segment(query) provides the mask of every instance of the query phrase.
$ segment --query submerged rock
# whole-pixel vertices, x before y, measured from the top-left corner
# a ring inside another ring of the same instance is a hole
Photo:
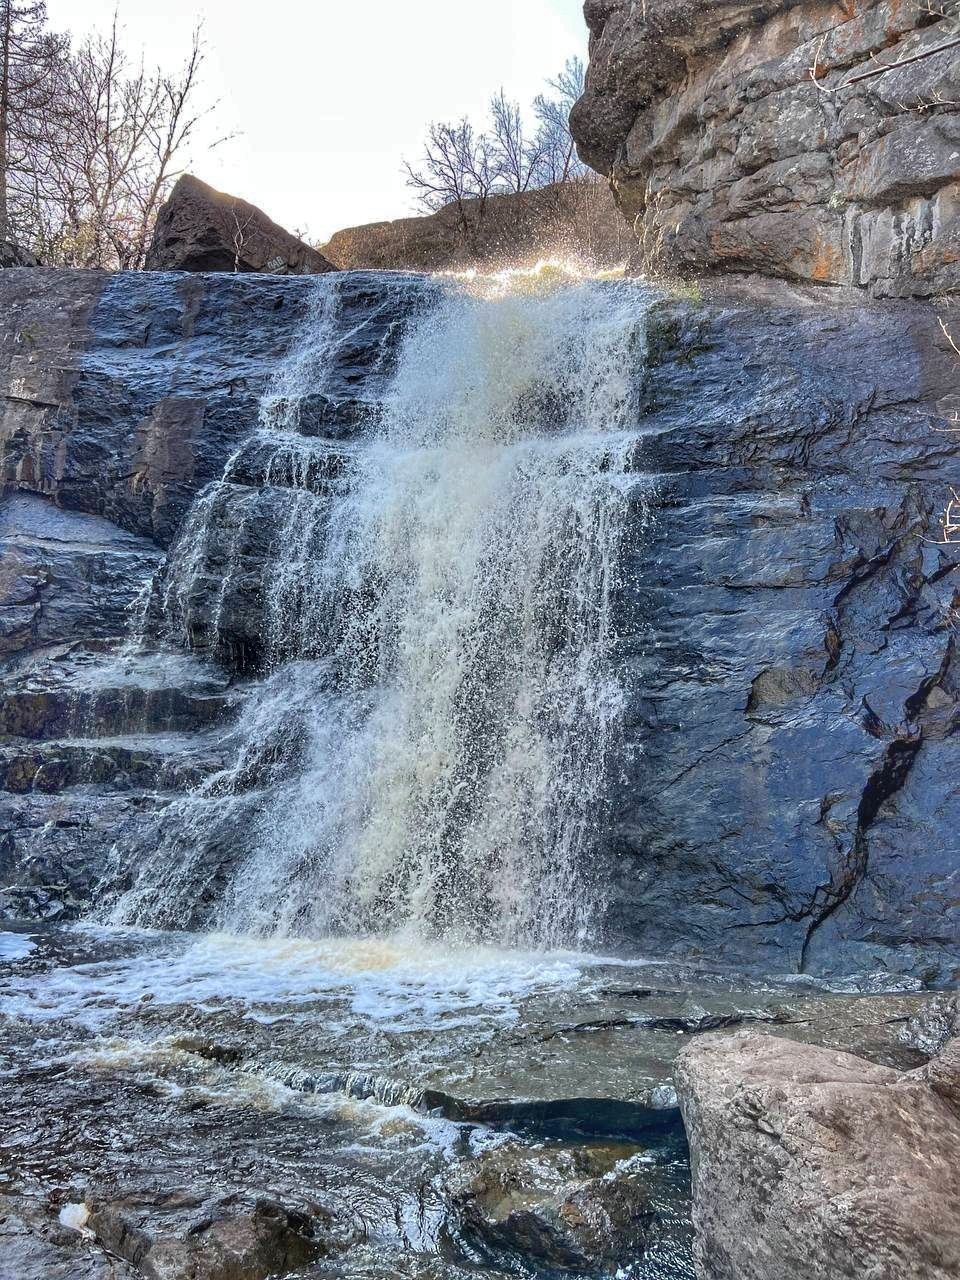
[[[495,1148],[453,1170],[444,1189],[463,1240],[494,1263],[512,1259],[554,1269],[593,1272],[640,1259],[652,1221],[649,1190],[636,1172],[625,1168],[624,1152],[601,1148],[533,1148],[512,1144]]]
[[[264,1199],[245,1209],[228,1201],[212,1208],[188,1194],[172,1194],[164,1198],[131,1196],[121,1200],[90,1203],[86,1228],[107,1251],[133,1263],[148,1280],[265,1280],[295,1272],[330,1251],[329,1219],[319,1210],[311,1214]]]
[[[849,1055],[747,1031],[728,1037],[709,1035],[695,1041],[678,1057],[676,1080],[691,1150],[698,1273],[705,1280],[811,1280],[815,1277],[950,1280],[960,1271],[960,1115],[954,1103],[960,1070],[954,1042],[942,1058],[921,1069],[904,1073]]]
[[[70,1228],[22,1196],[0,1196],[0,1275],[5,1280],[137,1280],[139,1273],[123,1259],[105,1255],[92,1241],[90,1232]]]

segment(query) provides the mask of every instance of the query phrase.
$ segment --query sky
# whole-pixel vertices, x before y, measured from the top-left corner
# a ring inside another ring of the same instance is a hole
[[[191,157],[190,170],[214,186],[254,202],[281,224],[321,242],[338,228],[416,213],[401,171],[404,158],[417,161],[426,125],[432,120],[480,118],[490,97],[503,85],[508,96],[527,104],[572,55],[587,55],[581,0],[485,0],[467,5],[456,0],[271,0],[257,7],[257,20],[248,19],[246,0],[124,0],[46,0],[51,26],[80,37],[93,28],[107,28],[117,7],[125,49],[171,69],[184,61],[198,16],[203,22],[207,53],[203,92],[218,105]],[[211,151],[211,139],[233,131],[235,138]]]

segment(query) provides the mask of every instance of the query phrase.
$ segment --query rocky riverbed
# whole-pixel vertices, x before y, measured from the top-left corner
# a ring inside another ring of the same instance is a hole
[[[672,1080],[676,1054],[706,1033],[734,1036],[744,1029],[859,1053],[888,1068],[914,1068],[926,1060],[911,1023],[935,998],[915,989],[873,995],[867,976],[837,991],[808,980],[742,983],[685,968],[563,953],[536,956],[482,949],[459,955],[395,939],[330,943],[284,942],[80,927],[32,927],[0,934],[4,1133],[0,1142],[3,1258],[11,1276],[210,1278],[507,1275],[631,1276],[641,1280],[679,1280],[693,1275],[688,1152]]]

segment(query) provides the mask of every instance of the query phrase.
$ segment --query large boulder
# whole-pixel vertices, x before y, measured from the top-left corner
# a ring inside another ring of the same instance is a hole
[[[187,1192],[164,1197],[148,1194],[79,1206],[85,1231],[92,1233],[111,1256],[132,1262],[147,1280],[268,1280],[296,1271],[341,1246],[332,1236],[330,1216],[316,1205],[311,1213],[262,1198],[253,1205],[236,1205],[237,1196],[226,1198],[218,1204],[202,1204]]]
[[[692,1156],[696,1263],[701,1280],[949,1280],[960,1274],[960,1113],[955,1104],[960,1073],[960,1058],[951,1045],[927,1067],[904,1073],[846,1054],[748,1031],[729,1036],[714,1033],[695,1040],[677,1058],[676,1081]]]
[[[10,241],[0,240],[0,269],[22,267],[33,267],[37,265],[37,260],[29,251]]]
[[[266,272],[285,275],[319,274],[336,269],[323,255],[275,223],[257,207],[237,197],[217,191],[191,175],[183,175],[176,184],[169,198],[160,210],[146,264],[147,270]]]
[[[794,280],[867,286],[879,295],[930,296],[960,288],[960,77],[955,6],[882,0],[826,5],[819,0],[645,0],[588,0],[584,10],[592,34],[586,92],[572,112],[571,126],[584,160],[610,177],[617,201],[639,238],[641,266],[676,271],[753,271]]]

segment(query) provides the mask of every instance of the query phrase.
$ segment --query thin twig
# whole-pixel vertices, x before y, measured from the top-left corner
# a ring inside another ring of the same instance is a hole
[[[951,347],[958,357],[960,357],[960,348],[948,328],[942,317],[938,317],[938,324]]]
[[[822,85],[819,79],[819,60],[827,35],[825,34],[820,42],[813,66],[809,70],[810,78],[821,93],[834,94],[852,85],[880,75],[925,58],[933,56],[941,52],[960,46],[960,36],[933,48],[919,51],[916,53],[851,77],[832,88]]]

